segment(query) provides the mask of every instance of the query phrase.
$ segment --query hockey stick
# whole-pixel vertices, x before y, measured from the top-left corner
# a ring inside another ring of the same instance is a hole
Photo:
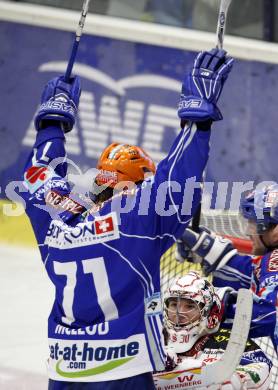
[[[221,384],[230,379],[239,364],[245,348],[249,333],[252,314],[253,300],[252,291],[245,289],[239,289],[237,298],[236,309],[233,325],[228,344],[225,352],[220,360],[212,364],[206,366],[202,368],[202,374],[206,378],[204,385],[208,386],[214,384]]]
[[[218,18],[217,31],[217,42],[216,46],[218,49],[222,49],[223,47],[224,36],[225,32],[228,9],[232,0],[221,0]]]
[[[232,0],[221,0],[220,5],[218,17],[217,28],[216,32],[217,38],[216,48],[221,49],[223,48],[224,37],[226,26],[226,24],[228,9]],[[199,228],[201,215],[201,203],[200,203],[196,212],[193,217],[192,222],[192,230],[193,230],[198,233],[199,232]]]
[[[76,31],[75,38],[72,49],[71,54],[66,71],[65,76],[65,81],[69,83],[69,81],[76,56],[79,45],[80,39],[81,38],[85,22],[85,21],[88,11],[90,0],[84,0],[83,4],[80,18],[77,30]]]

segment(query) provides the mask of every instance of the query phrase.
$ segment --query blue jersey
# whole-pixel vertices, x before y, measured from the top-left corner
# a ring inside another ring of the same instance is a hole
[[[277,314],[278,300],[277,296],[278,292],[278,251],[277,249],[265,255],[257,257],[236,255],[231,258],[226,265],[214,272],[213,277],[213,284],[218,287],[230,286],[236,290],[240,288],[251,288],[253,292],[253,311],[250,332],[250,337],[259,337],[270,336],[277,352],[278,334],[278,316]],[[228,309],[227,317],[232,318],[236,307],[232,306]]]
[[[26,210],[32,224],[46,270],[55,287],[55,301],[49,317],[48,329],[50,356],[48,361],[50,379],[83,382],[105,381],[133,376],[146,372],[164,369],[164,353],[161,334],[162,326],[162,317],[160,295],[160,257],[182,234],[200,200],[200,187],[192,191],[195,182],[201,182],[202,174],[208,159],[210,132],[198,131],[194,124],[179,133],[168,155],[158,166],[155,176],[147,180],[138,188],[113,197],[98,207],[92,207],[86,200],[73,194],[66,179],[67,167],[65,156],[64,134],[59,128],[53,127],[39,131],[24,173]]]

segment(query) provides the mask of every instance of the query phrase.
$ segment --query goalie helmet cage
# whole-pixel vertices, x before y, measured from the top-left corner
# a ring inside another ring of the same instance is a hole
[[[239,221],[239,214],[235,212],[219,210],[207,210],[202,212],[200,225],[207,227],[215,232],[231,239],[233,243],[240,253],[250,253],[252,246],[250,241],[243,233]],[[167,289],[171,280],[176,276],[180,276],[192,270],[195,270],[201,272],[201,268],[199,264],[193,264],[189,262],[178,263],[175,258],[175,244],[164,254],[161,260],[161,288],[163,292]],[[273,364],[272,373],[272,382],[270,388],[271,389],[275,390],[275,383],[277,386],[278,380],[278,361],[276,352],[273,347],[271,339],[267,337],[255,339],[256,342],[271,360]]]

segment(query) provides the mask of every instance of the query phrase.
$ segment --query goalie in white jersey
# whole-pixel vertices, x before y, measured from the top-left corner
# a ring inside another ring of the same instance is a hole
[[[157,390],[176,389],[190,389],[197,388],[201,389],[226,390],[254,389],[267,390],[271,381],[271,376],[270,372],[272,364],[262,351],[253,341],[249,339],[239,365],[230,379],[224,383],[217,385],[207,386],[203,384],[206,379],[202,373],[202,367],[221,359],[226,349],[230,334],[229,330],[221,328],[221,324],[223,309],[219,296],[211,283],[193,271],[175,280],[167,291],[164,298],[165,337],[166,341],[167,357],[166,371],[154,373],[154,378]]]

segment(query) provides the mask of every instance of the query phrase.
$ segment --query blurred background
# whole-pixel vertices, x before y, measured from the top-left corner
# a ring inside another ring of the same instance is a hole
[[[176,109],[182,80],[190,68],[198,50],[208,50],[215,46],[219,0],[92,0],[73,73],[81,75],[83,90],[76,127],[67,137],[68,156],[78,167],[75,173],[81,176],[94,167],[103,148],[112,142],[134,143],[144,147],[157,163],[165,156],[179,129]],[[2,313],[0,317],[0,389],[47,389],[45,362],[48,351],[46,335],[47,316],[51,306],[53,291],[41,264],[34,237],[15,190],[19,184],[26,159],[31,150],[35,137],[33,119],[44,86],[49,79],[63,73],[66,68],[82,6],[83,0],[0,1],[0,224],[0,300]],[[206,196],[206,206],[221,209],[237,209],[239,198],[237,188],[250,189],[257,183],[278,180],[276,165],[278,138],[276,127],[278,120],[278,29],[278,2],[273,0],[233,0],[229,10],[224,47],[236,60],[234,69],[226,85],[219,105],[225,119],[214,125],[211,144],[211,153],[205,180],[211,183],[211,193]]]
[[[215,31],[219,4],[219,0],[137,0],[136,2],[131,0],[94,0],[91,6],[92,12],[99,14],[149,22],[211,32]],[[227,33],[232,35],[258,39],[268,41],[277,41],[278,37],[277,25],[278,11],[278,4],[273,0],[233,0],[230,8],[227,29]],[[24,1],[20,0],[15,2],[24,3],[42,4],[55,7],[77,10],[81,10],[82,0],[44,0]]]

